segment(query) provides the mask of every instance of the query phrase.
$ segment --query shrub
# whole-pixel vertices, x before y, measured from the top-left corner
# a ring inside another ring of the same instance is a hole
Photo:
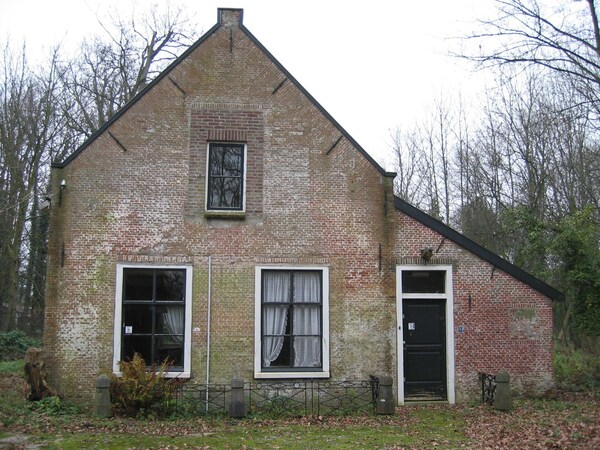
[[[18,330],[14,330],[6,333],[0,333],[0,361],[10,361],[24,358],[27,348],[34,347],[39,347],[41,344],[40,340],[27,335],[23,332]]]
[[[596,389],[600,388],[600,358],[596,356],[578,350],[573,352],[561,351],[556,351],[554,362],[555,375],[558,386],[565,389],[574,390],[583,390]]]
[[[148,367],[140,354],[136,353],[131,361],[120,361],[121,376],[111,375],[111,400],[117,412],[133,416],[163,415],[168,412],[169,402],[171,391],[170,387],[171,381],[164,377],[170,366],[170,362],[166,361],[159,366],[155,364]]]

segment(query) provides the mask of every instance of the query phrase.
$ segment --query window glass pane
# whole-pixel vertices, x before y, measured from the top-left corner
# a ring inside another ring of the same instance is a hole
[[[285,337],[274,338],[270,338],[264,339],[263,346],[269,348],[263,348],[263,354],[265,354],[271,347],[275,345],[279,346],[279,351],[276,358],[270,362],[270,367],[287,367],[291,367],[291,340],[290,336],[283,336]],[[267,364],[266,367],[269,367]]]
[[[183,353],[185,341],[185,302],[186,270],[182,269],[123,268],[123,287],[121,360],[131,359],[136,352],[142,356],[148,366],[155,363],[160,364],[167,357],[174,361],[171,366],[178,370],[183,368]]]
[[[262,365],[266,368],[287,368],[291,370],[295,368],[309,368],[322,367],[322,276],[320,271],[284,271],[270,270],[262,272]]]
[[[156,346],[157,356],[156,361],[159,365],[167,359],[171,366],[176,366],[183,367],[183,343],[178,341],[170,336],[156,336]]]
[[[181,341],[184,333],[185,311],[184,306],[169,306],[165,307],[157,307],[157,333],[160,334],[174,335],[174,338]]]
[[[185,272],[183,270],[160,270],[156,272],[156,301],[184,301]]]
[[[320,273],[316,272],[309,272],[301,271],[294,273],[294,302],[301,303],[321,303],[321,292]]]
[[[445,293],[445,287],[446,271],[402,271],[402,293]]]
[[[209,149],[209,156],[207,208],[238,209],[242,209],[244,154],[244,145],[236,144],[210,144]]]
[[[304,367],[308,368],[321,367],[321,352],[320,337],[294,337],[294,367],[302,368]]]
[[[302,335],[315,335],[319,336],[321,333],[321,310],[319,306],[315,306],[295,305],[294,309],[293,326],[293,333],[295,336]]]
[[[233,145],[228,146],[211,144],[210,149],[210,165],[209,172],[211,176],[240,177],[242,176],[243,166],[243,146],[237,145],[233,146]]]
[[[211,177],[209,187],[210,199],[210,206],[216,208],[237,208],[241,207],[241,178]]]
[[[123,269],[123,281],[124,285],[123,298],[125,301],[129,300],[144,301],[142,300],[150,301],[153,297],[153,272],[148,270],[138,269]]]
[[[265,271],[263,274],[263,303],[289,303],[289,295],[290,291],[291,275],[289,272],[281,271]]]
[[[146,365],[150,365],[154,362],[152,356],[152,350],[151,346],[152,342],[152,336],[137,336],[125,335],[123,337],[123,341],[121,359],[125,361],[129,361],[133,359],[134,353],[139,353],[145,361]]]
[[[153,307],[149,305],[125,305],[123,308],[123,333],[128,334],[139,334],[152,333],[152,315]]]

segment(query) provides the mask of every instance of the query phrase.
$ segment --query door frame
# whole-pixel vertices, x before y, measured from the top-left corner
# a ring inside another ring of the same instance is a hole
[[[404,346],[403,331],[403,299],[442,299],[446,300],[445,310],[446,336],[446,365],[447,401],[450,405],[455,403],[455,372],[454,317],[454,302],[453,298],[452,265],[397,265],[396,270],[396,317],[397,321],[396,325],[397,335],[397,399],[399,405],[405,405],[404,390],[404,354],[403,350]],[[446,271],[445,289],[445,293],[402,294],[402,271],[435,271]]]

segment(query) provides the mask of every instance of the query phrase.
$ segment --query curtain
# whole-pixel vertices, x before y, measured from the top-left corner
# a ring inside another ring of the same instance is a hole
[[[321,366],[321,286],[319,273],[311,272],[295,272],[294,277],[294,301],[295,305],[294,314],[293,332],[294,336],[294,367],[317,367]]]
[[[183,339],[184,329],[184,320],[185,312],[183,307],[179,306],[168,306],[166,309],[166,313],[163,314],[165,324],[168,331],[171,335],[170,338],[172,338],[174,342],[182,343]]]
[[[264,367],[269,367],[279,356],[284,343],[284,336],[286,328],[289,305],[290,272],[265,272],[263,279],[263,315],[262,319],[263,329],[263,348],[262,355]],[[277,303],[271,305],[268,303]]]

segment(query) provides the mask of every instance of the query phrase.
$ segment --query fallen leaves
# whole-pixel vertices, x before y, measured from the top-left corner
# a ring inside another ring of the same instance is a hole
[[[571,395],[548,400],[517,400],[513,412],[501,412],[487,406],[451,405],[440,404],[399,407],[394,415],[386,416],[309,417],[280,419],[250,418],[241,420],[225,418],[194,418],[171,420],[139,420],[122,417],[107,419],[94,418],[87,415],[53,416],[34,411],[16,409],[8,421],[0,416],[0,431],[32,436],[77,433],[107,437],[113,435],[215,438],[225,436],[233,430],[244,431],[249,438],[274,432],[289,434],[289,443],[296,442],[301,445],[305,434],[330,432],[331,446],[343,436],[360,427],[372,428],[374,433],[384,427],[391,427],[413,444],[400,444],[386,448],[423,448],[423,441],[430,448],[511,449],[517,448],[540,449],[579,449],[600,448],[600,402],[589,393],[576,396]],[[369,446],[367,435],[364,446]],[[177,449],[171,445],[163,448]]]

